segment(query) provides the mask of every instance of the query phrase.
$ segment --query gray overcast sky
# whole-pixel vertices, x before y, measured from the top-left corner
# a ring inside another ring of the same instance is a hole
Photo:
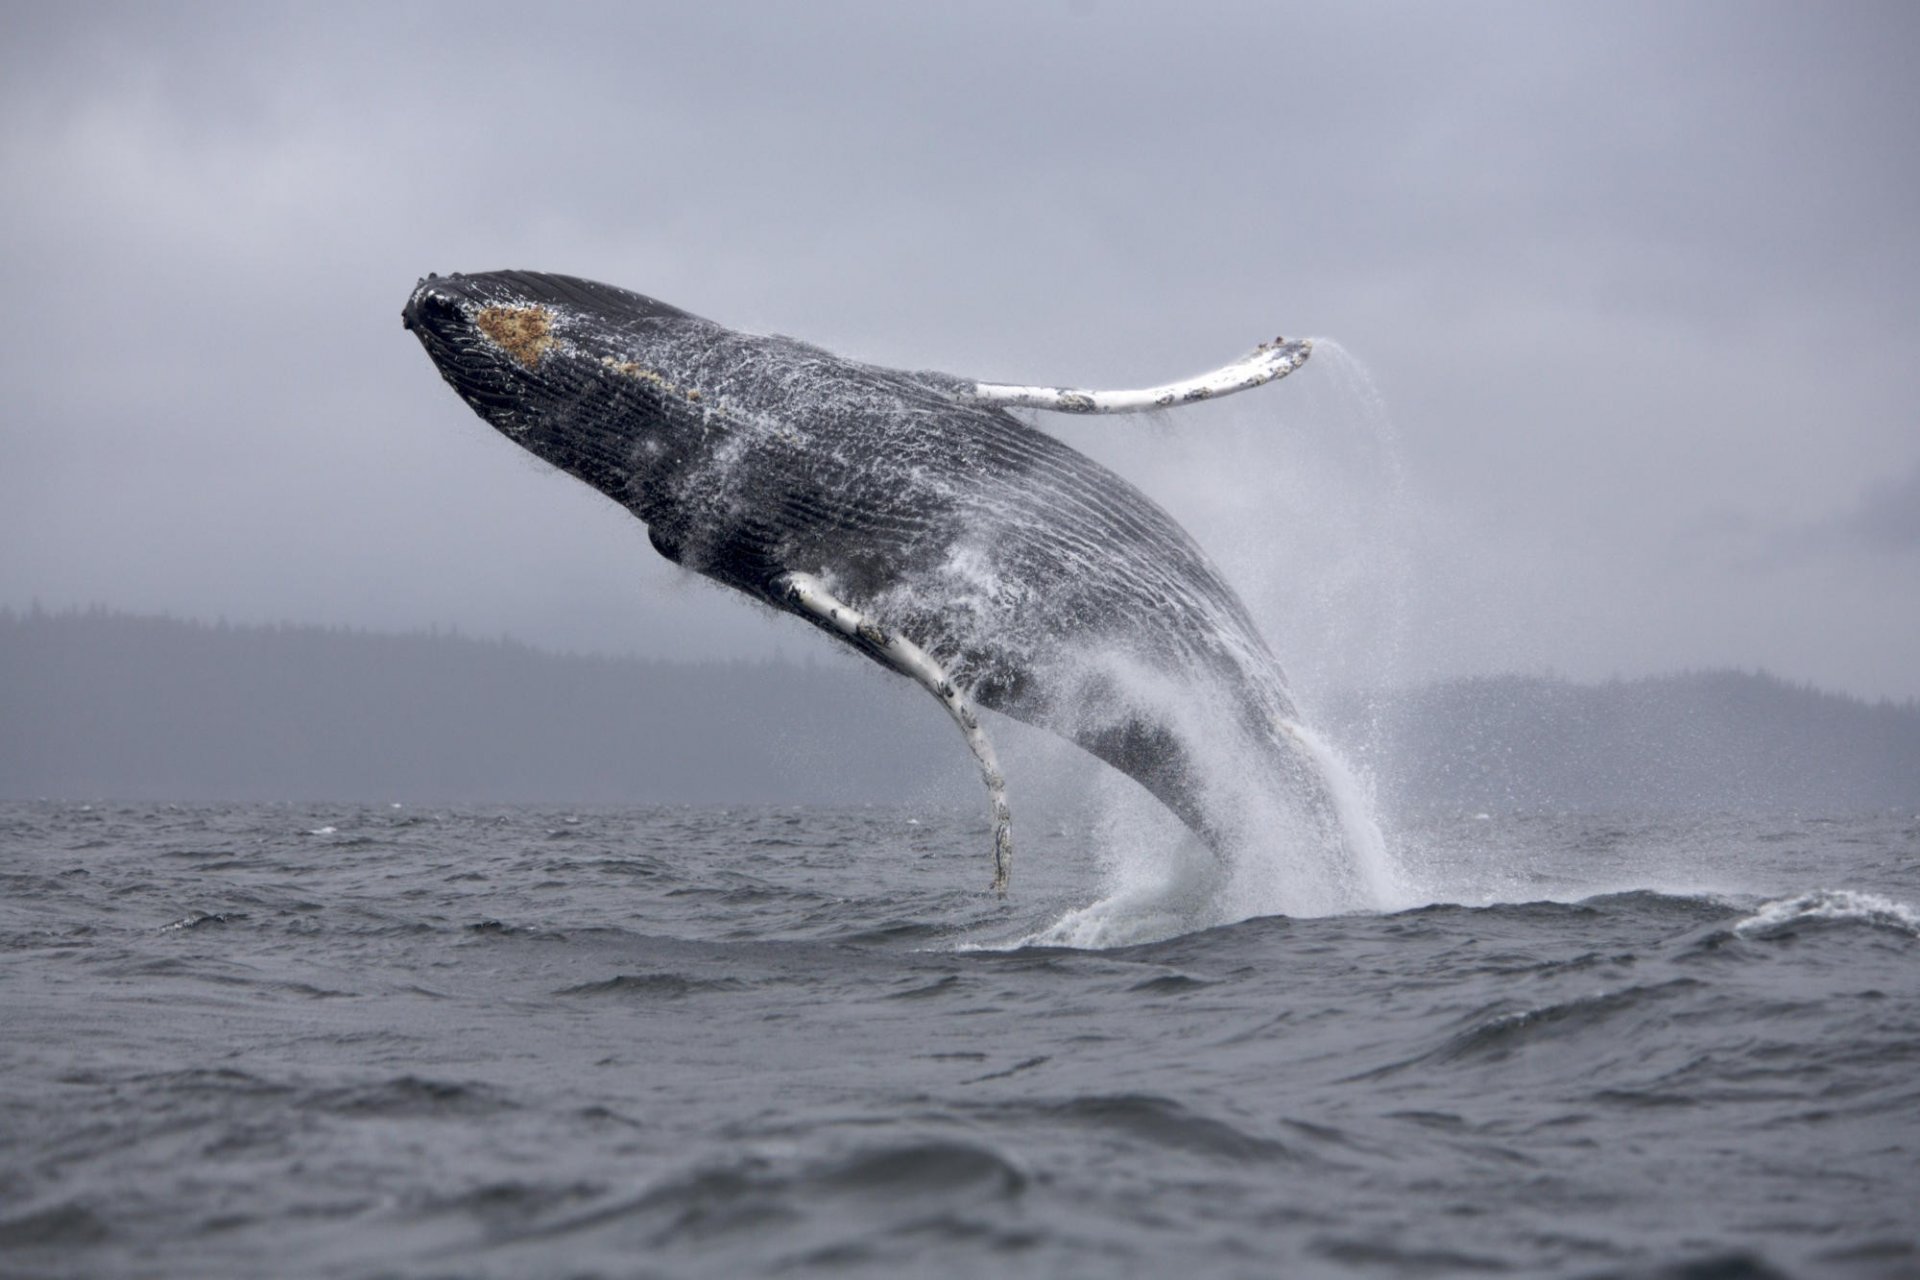
[[[1007,380],[1136,385],[1209,367],[1280,331],[1337,340],[1287,383],[1158,422],[1044,423],[1124,471],[1191,525],[1249,597],[1305,685],[1520,668],[1590,677],[1737,663],[1868,695],[1920,696],[1920,6],[1908,4],[1132,5],[1046,5],[9,5],[0,11],[0,600],[394,628],[447,625],[565,648],[679,656],[816,651],[800,629],[675,575],[630,517],[495,438],[441,383],[397,317],[417,275],[512,266],[576,272],[643,290],[738,327],[793,333],[861,358]]]

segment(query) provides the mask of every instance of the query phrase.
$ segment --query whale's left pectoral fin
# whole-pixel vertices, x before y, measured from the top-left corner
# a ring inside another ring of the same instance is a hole
[[[1220,368],[1173,383],[1132,390],[1096,390],[983,383],[976,383],[962,396],[976,401],[1084,414],[1134,412],[1161,409],[1243,391],[1282,378],[1304,364],[1312,352],[1312,340],[1275,338],[1239,359]]]
[[[993,749],[979,721],[978,713],[936,661],[915,643],[870,621],[862,613],[834,597],[814,575],[789,572],[777,580],[777,594],[793,608],[839,634],[923,686],[938,699],[962,731],[988,792],[993,824],[994,868],[993,891],[1004,896],[1009,884],[1012,855],[1011,819],[1003,778]]]

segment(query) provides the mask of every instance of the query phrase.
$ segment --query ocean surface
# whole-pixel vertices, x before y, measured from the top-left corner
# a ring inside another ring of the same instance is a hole
[[[1116,850],[1099,826],[1022,829],[1012,897],[992,898],[983,816],[891,810],[461,810],[335,806],[0,805],[0,1276],[602,1276],[1920,1276],[1920,818],[1458,817],[1388,833],[1398,877],[1396,909],[1301,917],[1241,910],[1271,900],[1210,878],[1187,850]]]

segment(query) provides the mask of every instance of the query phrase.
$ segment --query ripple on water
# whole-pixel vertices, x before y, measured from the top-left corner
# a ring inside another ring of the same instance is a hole
[[[1221,1119],[1201,1114],[1167,1097],[1142,1092],[1047,1099],[1015,1100],[970,1106],[971,1113],[1019,1129],[1035,1122],[1103,1133],[1128,1142],[1143,1142],[1163,1149],[1239,1161],[1293,1161],[1304,1157],[1275,1138],[1253,1133]]]
[[[516,1110],[519,1105],[501,1091],[481,1084],[438,1080],[408,1074],[368,1084],[314,1091],[309,1098],[312,1104],[331,1113],[349,1116],[375,1116],[384,1118],[417,1117],[488,1116]]]
[[[544,1223],[520,1234],[525,1240],[608,1236],[666,1250],[697,1248],[711,1262],[731,1246],[761,1255],[770,1252],[790,1257],[864,1256],[886,1238],[954,1227],[969,1211],[1019,1200],[1031,1185],[1031,1176],[1012,1156],[981,1140],[944,1135],[923,1135],[865,1144],[829,1154],[795,1157],[752,1153],[725,1161],[704,1163],[666,1175],[642,1193]]]
[[[677,1000],[703,994],[744,990],[748,984],[732,978],[704,978],[669,972],[622,974],[603,980],[566,987],[553,992],[557,996],[618,997]]]

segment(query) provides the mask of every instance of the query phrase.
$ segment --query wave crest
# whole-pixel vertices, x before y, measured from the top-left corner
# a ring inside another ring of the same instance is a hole
[[[1877,894],[1848,890],[1816,890],[1796,896],[1765,903],[1752,915],[1736,923],[1731,931],[1740,938],[1762,938],[1779,936],[1807,922],[1835,922],[1858,923],[1920,937],[1920,911],[1909,905]]]

